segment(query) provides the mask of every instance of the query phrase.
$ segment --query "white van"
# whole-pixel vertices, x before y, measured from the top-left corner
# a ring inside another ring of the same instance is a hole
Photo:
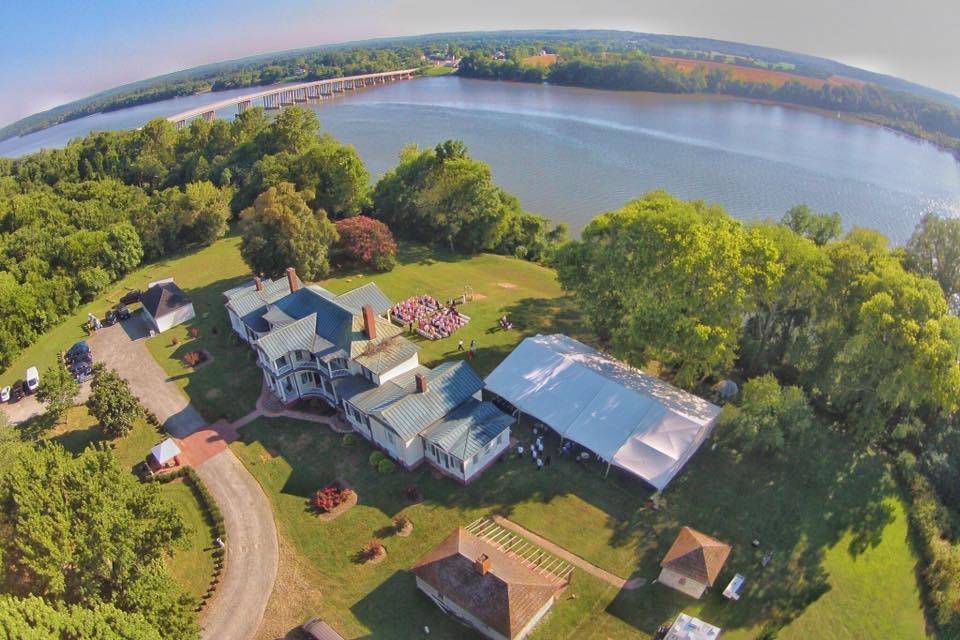
[[[32,394],[38,389],[39,383],[39,373],[37,367],[29,367],[26,372],[26,388],[27,392]]]

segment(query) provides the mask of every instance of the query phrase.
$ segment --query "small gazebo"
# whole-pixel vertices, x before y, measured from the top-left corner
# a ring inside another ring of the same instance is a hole
[[[732,550],[731,546],[684,525],[673,544],[661,563],[662,570],[657,582],[699,599],[708,587],[712,586],[726,562]]]

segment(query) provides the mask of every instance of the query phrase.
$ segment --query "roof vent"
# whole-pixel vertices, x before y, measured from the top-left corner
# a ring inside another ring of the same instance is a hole
[[[418,393],[426,393],[428,389],[428,382],[426,376],[423,374],[416,374],[415,378],[416,382],[416,389]]]
[[[372,306],[368,304],[369,305],[363,305],[362,311],[364,330],[368,340],[373,340],[377,338],[376,315]]]
[[[485,554],[481,554],[475,561],[475,569],[478,574],[482,576],[486,575],[490,569],[490,560],[489,556]]]

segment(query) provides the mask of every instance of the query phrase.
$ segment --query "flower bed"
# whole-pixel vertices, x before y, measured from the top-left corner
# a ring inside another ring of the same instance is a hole
[[[320,518],[324,520],[331,520],[339,516],[357,503],[358,497],[356,492],[337,483],[333,483],[315,492],[310,499],[310,506],[318,513]]]

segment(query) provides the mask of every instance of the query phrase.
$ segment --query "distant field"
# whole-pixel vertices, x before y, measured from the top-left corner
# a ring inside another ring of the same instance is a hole
[[[689,73],[700,67],[710,70],[717,69],[729,72],[735,80],[764,83],[779,87],[790,81],[795,81],[812,88],[819,89],[824,84],[824,80],[782,71],[740,66],[735,64],[661,56],[654,56],[659,62],[671,65],[685,73]],[[825,81],[833,85],[863,86],[863,82],[849,78],[834,75]]]
[[[554,54],[545,54],[541,55],[529,56],[522,59],[522,64],[530,66],[548,67],[554,64],[558,60],[558,55]]]

